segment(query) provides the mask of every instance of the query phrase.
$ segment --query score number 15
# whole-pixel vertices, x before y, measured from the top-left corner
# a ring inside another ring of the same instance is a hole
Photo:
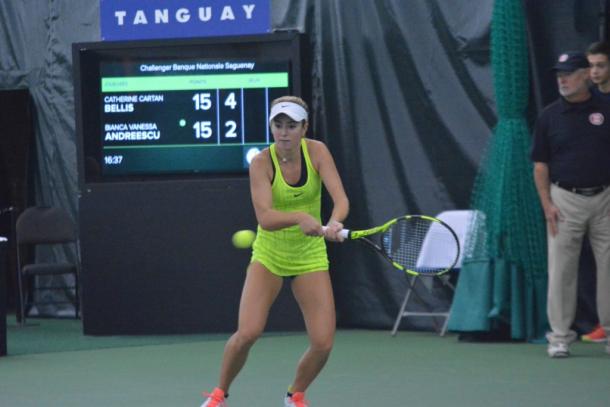
[[[197,93],[192,98],[195,110],[201,110],[206,111],[212,108],[213,104],[212,100],[211,93]],[[195,131],[195,137],[200,138],[207,139],[213,136],[212,121],[199,121],[194,124],[193,128]],[[233,120],[229,120],[224,123],[227,130],[225,134],[225,138],[237,138],[237,123]],[[237,104],[235,92],[230,92],[225,99],[223,104],[233,110],[234,110]]]

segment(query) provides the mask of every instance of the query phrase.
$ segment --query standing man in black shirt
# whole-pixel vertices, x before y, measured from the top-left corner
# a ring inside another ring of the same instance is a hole
[[[548,290],[547,311],[551,331],[546,335],[549,342],[548,353],[550,357],[569,357],[569,344],[576,339],[576,333],[570,329],[576,314],[578,261],[584,234],[588,232],[597,267],[597,305],[600,322],[606,333],[610,331],[610,225],[610,104],[591,94],[588,86],[589,72],[589,63],[585,55],[579,52],[566,52],[560,56],[554,68],[561,97],[543,110],[536,123],[532,159],[534,163],[534,179],[547,222],[548,252]],[[606,344],[606,351],[610,354],[610,345]]]

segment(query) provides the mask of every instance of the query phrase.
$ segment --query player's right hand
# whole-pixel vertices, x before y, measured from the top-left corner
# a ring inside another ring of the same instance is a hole
[[[314,218],[310,215],[304,213],[300,222],[299,221],[299,226],[303,233],[308,236],[321,236],[324,234],[322,229],[322,225]]]

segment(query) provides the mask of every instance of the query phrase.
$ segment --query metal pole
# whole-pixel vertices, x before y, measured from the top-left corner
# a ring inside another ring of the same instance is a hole
[[[608,41],[608,13],[609,9],[608,4],[608,0],[600,0],[599,23],[599,41]]]

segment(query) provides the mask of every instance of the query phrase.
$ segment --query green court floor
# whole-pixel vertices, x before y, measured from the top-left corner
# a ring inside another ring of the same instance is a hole
[[[341,330],[337,334],[334,351],[328,365],[307,395],[312,407],[385,406],[439,406],[490,407],[501,406],[606,407],[610,405],[610,356],[604,353],[603,345],[578,343],[573,346],[573,357],[563,360],[551,360],[546,355],[544,345],[517,343],[462,343],[452,334],[442,338],[431,332],[401,332],[394,339],[387,331]],[[85,337],[81,335],[79,322],[42,320],[39,325],[20,328],[9,326],[8,336],[9,356],[0,358],[0,407],[25,407],[200,406],[200,391],[211,389],[215,385],[226,335],[161,336],[149,337]],[[292,377],[295,364],[308,343],[303,333],[265,335],[254,347],[247,365],[232,387],[229,402],[230,407],[263,407],[282,406],[282,397]]]

